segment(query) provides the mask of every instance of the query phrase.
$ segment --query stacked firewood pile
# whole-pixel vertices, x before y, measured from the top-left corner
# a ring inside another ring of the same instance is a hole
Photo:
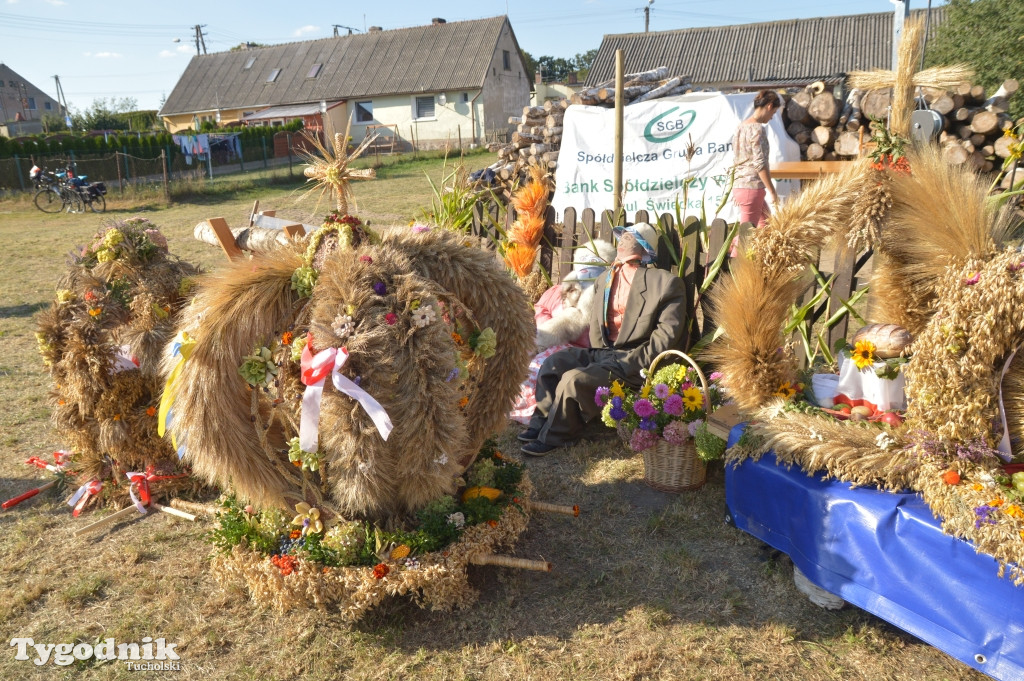
[[[787,132],[800,146],[802,160],[846,160],[868,152],[864,146],[871,138],[870,119],[886,120],[891,97],[890,90],[863,91],[854,89],[839,97],[820,80],[804,88],[783,93],[782,118]],[[1015,124],[1008,113],[1008,101],[1018,89],[1018,81],[1009,78],[989,97],[982,86],[964,82],[953,91],[923,90],[925,105],[942,116],[944,126],[938,141],[948,162],[955,165],[967,164],[979,172],[998,170],[1009,155],[1012,138],[1003,136],[1003,130]],[[610,81],[574,94],[570,99],[545,102],[544,106],[524,107],[522,116],[509,118],[509,124],[517,126],[508,143],[494,143],[488,148],[497,154],[497,161],[477,174],[501,188],[506,197],[523,181],[529,168],[537,165],[553,174],[557,166],[562,134],[562,121],[567,107],[577,104],[613,107],[615,98],[614,83]],[[669,77],[667,67],[626,75],[625,80],[626,105],[657,98],[687,93],[693,89],[686,77]]]
[[[505,195],[510,195],[512,189],[523,181],[530,167],[539,166],[552,174],[557,166],[562,134],[562,122],[565,111],[571,104],[613,107],[615,100],[614,79],[574,94],[568,99],[546,101],[543,106],[524,107],[522,117],[509,117],[509,124],[517,126],[508,144],[497,143],[489,146],[489,150],[497,153],[498,160],[486,170],[493,174],[495,183],[503,187]],[[667,66],[644,72],[624,76],[624,94],[627,105],[643,101],[690,92],[689,79],[682,76],[669,77]]]
[[[784,95],[783,120],[787,132],[800,146],[802,159],[811,161],[844,159],[857,156],[870,136],[869,124],[872,118],[884,121],[887,117],[890,98],[890,90],[861,91],[853,88],[841,99],[825,89],[824,83],[818,82],[804,89]],[[973,169],[984,172],[999,168],[1009,153],[1010,138],[1003,136],[1003,130],[1014,124],[1008,113],[1008,100],[1018,88],[1017,80],[1005,80],[996,93],[988,98],[982,86],[963,83],[952,92],[926,89],[922,92],[926,106],[943,117],[943,128],[939,138],[945,158],[953,165],[969,164]]]

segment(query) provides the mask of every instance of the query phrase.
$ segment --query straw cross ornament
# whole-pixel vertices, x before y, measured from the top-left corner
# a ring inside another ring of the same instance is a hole
[[[365,137],[351,154],[346,154],[347,145],[351,124],[350,117],[344,135],[336,133],[333,139],[333,149],[322,143],[315,134],[303,133],[318,153],[300,151],[299,154],[306,160],[307,166],[304,170],[304,174],[313,185],[299,200],[320,189],[320,193],[314,213],[315,213],[324,194],[330,192],[334,197],[338,212],[342,215],[349,214],[348,206],[350,201],[356,206],[349,184],[352,180],[361,180],[374,179],[376,175],[374,169],[350,169],[349,164],[360,156],[367,147],[376,139],[377,135]]]
[[[973,72],[967,65],[939,66],[916,71],[915,66],[921,62],[922,51],[923,25],[919,20],[906,23],[898,49],[898,65],[896,71],[876,69],[871,71],[856,71],[849,74],[848,87],[869,90],[892,88],[893,92],[889,125],[889,131],[905,138],[909,136],[911,114],[914,109],[914,93],[916,88],[923,87],[947,90],[973,77]]]

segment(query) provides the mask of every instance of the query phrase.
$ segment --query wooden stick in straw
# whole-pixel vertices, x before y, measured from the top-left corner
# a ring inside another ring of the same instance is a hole
[[[194,514],[198,514],[214,516],[221,510],[215,507],[188,501],[177,498],[172,498],[170,502],[170,507]]]
[[[493,565],[512,568],[536,571],[550,572],[553,566],[550,562],[517,558],[505,555],[487,554],[475,554],[470,558],[469,562],[476,565]]]
[[[579,516],[580,510],[578,505],[569,506],[531,500],[525,504],[528,510],[567,515],[575,517]]]
[[[0,510],[6,510],[56,485],[57,480],[53,480],[33,489],[28,491],[18,496],[8,500],[0,504]]]
[[[151,502],[151,507],[165,513],[194,522],[196,520],[196,516],[187,512],[163,505],[155,502]]]
[[[101,529],[118,521],[133,515],[140,516],[137,508],[132,504],[106,517],[87,526],[78,529],[74,531],[73,535],[78,536]]]

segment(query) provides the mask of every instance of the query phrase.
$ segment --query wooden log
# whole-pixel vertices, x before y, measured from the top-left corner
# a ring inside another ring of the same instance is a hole
[[[818,126],[811,131],[811,138],[813,142],[825,148],[831,147],[835,139],[835,131],[833,128],[824,126]]]
[[[969,140],[961,140],[960,145],[969,153],[973,153],[975,150],[975,145]]]
[[[555,150],[545,152],[542,156],[542,159],[547,162],[557,161],[559,156],[559,151]]]
[[[669,71],[667,66],[662,66],[657,68],[647,71],[630,74],[626,74],[624,78],[624,82],[655,82],[663,80],[669,76]]]
[[[813,99],[812,95],[805,91],[801,91],[794,94],[786,104],[785,111],[791,123],[810,123],[812,119],[808,111],[808,109]]]
[[[968,165],[975,171],[982,171],[986,164],[986,159],[980,150],[975,150],[970,155],[968,159]]]
[[[814,96],[821,94],[825,91],[826,85],[823,81],[819,80],[812,83],[806,86],[805,89],[811,93]]]
[[[865,94],[861,101],[861,109],[864,115],[879,120],[885,121],[888,117],[891,95],[890,89],[882,89],[880,90],[872,90]]]
[[[986,101],[985,108],[987,111],[999,114],[1006,114],[1009,110],[1009,104],[1006,97],[994,97]]]
[[[854,88],[848,92],[843,105],[838,122],[842,125],[846,125],[851,121],[856,121],[859,127],[860,112],[859,101],[861,97],[861,90]]]
[[[960,122],[964,122],[968,121],[973,114],[971,110],[965,107],[960,107],[955,110],[952,114],[951,118],[956,121]]]
[[[858,156],[860,152],[860,137],[857,132],[846,131],[839,134],[834,143],[834,151],[837,156]]]
[[[809,132],[810,128],[802,123],[794,121],[789,124],[786,128],[786,130],[790,137],[795,139],[798,134]]]
[[[945,130],[940,132],[938,140],[941,146],[942,145],[955,139],[959,139]]]
[[[561,136],[564,127],[560,126],[545,127],[542,133],[545,137],[548,136]]]
[[[975,147],[979,147],[985,144],[986,139],[986,135],[979,133],[975,133],[967,140]]]
[[[823,146],[817,143],[812,143],[808,145],[805,155],[806,160],[811,161],[818,161],[823,159],[825,152]]]
[[[522,123],[523,121],[522,117],[512,116],[511,115],[508,119],[508,124],[511,125],[516,125]]]
[[[821,92],[820,94],[814,95],[807,108],[808,115],[823,126],[833,126],[837,122],[840,112],[840,103],[831,92]]]
[[[646,83],[623,88],[623,94],[624,100],[629,101],[656,88],[657,83]],[[603,88],[598,93],[598,97],[603,101],[613,101],[615,96],[614,88]]]
[[[536,156],[540,155],[550,150],[549,145],[542,143],[535,143],[530,145],[529,149],[531,155]]]
[[[216,246],[221,246],[231,258],[240,256],[242,251],[266,252],[291,243],[286,233],[282,230],[257,227],[248,227],[228,229],[225,222],[224,227],[227,231],[227,238],[237,251],[237,255],[232,255],[225,246],[225,235],[215,230],[213,223],[217,218],[198,223],[194,230],[194,238],[205,243]]]
[[[529,511],[537,511],[578,517],[580,513],[579,505],[568,506],[539,501],[530,500],[524,504]]]
[[[663,96],[668,92],[679,86],[682,82],[682,78],[678,76],[673,78],[668,79],[657,87],[639,96],[630,103],[635,103],[645,101]]]
[[[980,147],[981,152],[987,159],[995,154],[994,144],[986,144]]]
[[[794,136],[794,141],[801,145],[802,150],[806,150],[807,145],[811,143],[811,134],[810,130],[806,130],[801,132]]]
[[[953,92],[958,95],[965,98],[970,96],[972,85],[970,82],[964,81],[959,84],[953,88]]]
[[[542,118],[547,115],[543,107],[544,106],[527,106],[523,108],[523,118]]]
[[[961,139],[969,139],[974,133],[969,124],[957,127],[957,133]]]
[[[560,128],[562,125],[564,116],[560,114],[551,114],[545,118],[544,126],[548,128]]]
[[[543,141],[542,136],[523,133],[519,132],[515,132],[512,136],[512,144],[519,148],[534,143],[539,143]]]
[[[1011,154],[1010,146],[1016,142],[1012,138],[1005,136],[1001,136],[994,141],[993,145],[995,155],[1001,158],[1009,158]]]
[[[962,165],[967,162],[970,154],[964,147],[956,143],[946,145],[942,149],[942,154],[945,161],[951,165],[957,166]]]
[[[950,113],[954,108],[954,103],[953,98],[944,92],[933,99],[929,105],[929,109],[937,112],[944,116]]]
[[[970,97],[976,102],[982,102],[986,99],[985,94],[985,90],[984,86],[980,85],[973,85],[970,91]]]
[[[998,114],[994,112],[985,110],[979,110],[973,117],[970,124],[970,129],[975,133],[987,134],[995,131],[999,129],[1000,118]]]

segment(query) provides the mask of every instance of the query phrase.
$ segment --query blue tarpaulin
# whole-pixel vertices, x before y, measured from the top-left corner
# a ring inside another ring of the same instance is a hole
[[[977,553],[971,543],[946,535],[919,494],[886,492],[871,488],[851,488],[849,483],[825,480],[822,473],[808,475],[798,467],[779,466],[771,452],[756,462],[749,460],[737,466],[725,466],[726,502],[736,526],[790,556],[796,566],[816,585],[877,616],[992,677],[1006,681],[1024,679],[1024,587],[1016,587],[1010,579],[998,577],[998,564],[992,557]],[[730,447],[740,437],[742,426],[735,427],[729,438]]]

